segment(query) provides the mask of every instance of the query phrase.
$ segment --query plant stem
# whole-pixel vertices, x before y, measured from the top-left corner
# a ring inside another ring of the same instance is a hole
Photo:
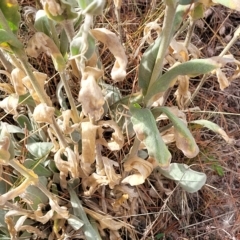
[[[67,36],[69,43],[70,43],[75,35],[75,32],[74,28],[73,23],[71,20],[67,20],[63,22],[63,26]]]
[[[238,39],[240,36],[240,25],[235,32],[233,37],[229,43],[227,44],[223,50],[219,55],[220,57],[221,55],[221,57],[225,55],[234,44]]]
[[[47,20],[49,21],[50,31],[51,29],[52,37],[54,42],[59,49],[60,45],[57,33],[54,25],[52,20],[51,19]]]
[[[70,44],[75,35],[75,31],[74,29],[73,22],[71,20],[67,20],[62,23],[64,24],[62,24],[68,39],[69,43]],[[72,66],[72,71],[75,76],[79,78],[81,77],[81,75],[77,66],[76,59],[72,59],[71,61],[70,59],[71,68]]]
[[[42,103],[48,103],[49,101],[45,93],[43,92],[42,91],[40,86],[31,69],[24,51],[20,49],[14,49],[14,52],[15,54],[21,62],[24,69],[26,73],[30,79],[31,83],[39,98]]]
[[[12,69],[13,71],[13,66],[12,65],[6,58],[2,51],[0,49],[0,60],[2,64],[7,72],[11,73]]]
[[[170,1],[166,1],[166,5],[165,14],[162,31],[161,37],[161,41],[158,52],[151,78],[148,89],[149,90],[152,84],[156,81],[158,77],[162,75],[162,73],[164,58],[170,43],[172,35],[172,30],[174,21],[174,17],[176,10],[177,5],[176,1],[171,3],[168,2]],[[148,94],[147,92],[146,96]]]
[[[184,45],[187,49],[191,41],[192,36],[195,26],[196,21],[194,20],[190,20],[190,24],[188,30],[184,43]]]
[[[30,79],[31,83],[39,98],[42,103],[46,103],[48,106],[49,100],[44,92],[42,92],[41,88],[31,69],[27,60],[26,60],[27,58],[23,50],[16,49],[14,52],[21,62],[24,69],[26,73]],[[51,125],[54,130],[61,145],[62,145],[65,149],[68,145],[57,123],[54,117],[51,119],[53,120],[53,124]]]
[[[74,123],[79,123],[79,117],[77,109],[73,99],[71,91],[66,78],[66,73],[64,72],[59,72],[61,79],[62,82],[68,98],[71,108],[73,119]]]
[[[57,123],[55,118],[53,116],[52,120],[53,124],[52,122],[51,126],[55,132],[56,135],[59,141],[61,147],[65,148],[68,147],[68,143],[66,142],[65,138],[62,133]]]

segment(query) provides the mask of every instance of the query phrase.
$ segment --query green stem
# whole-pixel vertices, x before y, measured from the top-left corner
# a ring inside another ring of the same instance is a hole
[[[62,82],[68,98],[71,108],[73,119],[74,123],[79,123],[79,117],[77,109],[75,104],[74,101],[69,85],[66,78],[66,73],[62,72],[59,72],[61,79]]]
[[[75,35],[75,32],[73,22],[71,20],[67,20],[62,23],[62,24],[68,39],[68,40],[70,44]],[[79,78],[81,77],[81,75],[77,66],[77,59],[74,59],[70,60],[70,62],[72,69],[74,75]]]
[[[158,52],[154,67],[150,81],[147,93],[146,95],[147,95],[149,90],[154,82],[156,81],[158,77],[162,75],[163,64],[165,56],[171,40],[173,29],[174,18],[176,11],[177,4],[176,1],[171,3],[168,2],[170,1],[166,1],[165,18],[164,16],[163,28],[161,36],[161,41]]]
[[[53,40],[57,47],[60,48],[60,45],[58,35],[56,31],[56,29],[54,25],[52,20],[50,18],[49,20],[49,24],[51,31]]]

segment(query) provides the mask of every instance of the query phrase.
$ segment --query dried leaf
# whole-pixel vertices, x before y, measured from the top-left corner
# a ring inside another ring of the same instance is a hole
[[[84,195],[87,196],[91,196],[100,186],[104,185],[108,185],[109,183],[109,182],[106,176],[101,176],[95,173],[93,173],[93,174],[87,177],[82,179],[82,184],[84,191]]]
[[[115,167],[119,167],[119,164],[116,162],[106,157],[102,157],[102,158],[104,165],[105,173],[109,182],[109,186],[112,190],[114,187],[114,186],[119,184],[121,177],[121,175],[120,174],[116,174],[114,168]]]
[[[67,183],[66,179],[68,175],[69,172],[73,178],[77,178],[79,175],[79,171],[78,166],[79,162],[76,155],[75,154],[71,149],[72,148],[68,147],[66,149],[62,148],[57,151],[54,156],[54,159],[56,166],[60,172],[60,184],[63,189],[66,189],[67,187]],[[61,158],[61,154],[65,154],[67,158],[67,161],[65,161]]]
[[[36,106],[33,113],[33,117],[36,122],[41,123],[48,123],[53,124],[52,119],[54,115],[54,111],[55,111],[54,107],[50,107],[45,103],[40,103],[40,104]]]
[[[46,102],[48,106],[52,106],[52,103],[50,99],[45,92],[44,87],[45,81],[47,78],[47,74],[39,72],[34,71],[33,74],[37,80],[39,85],[41,89],[41,92],[45,94],[45,98],[47,99],[47,102]],[[22,79],[23,83],[29,91],[29,92],[36,103],[37,104],[41,103],[39,96],[38,97],[37,93],[32,85],[31,81],[28,75]]]
[[[171,128],[163,132],[161,132],[161,136],[165,144],[169,144],[175,142],[175,140],[174,127],[171,127]]]
[[[124,137],[121,130],[117,124],[112,120],[108,120],[110,121],[99,121],[97,125],[102,126],[98,128],[98,133],[99,139],[96,141],[100,144],[107,147],[112,151],[120,150],[123,146],[124,142]],[[111,139],[107,141],[104,137],[104,135],[105,129],[109,129],[107,128],[113,129],[113,131],[111,135]]]
[[[127,177],[122,180],[122,183],[128,183],[132,186],[140,185],[140,184],[144,183],[146,179],[151,173],[153,169],[153,165],[149,162],[138,157],[139,156],[134,156],[126,161],[124,164],[124,170],[126,171],[130,171],[135,170],[138,172],[134,174]]]
[[[12,85],[8,83],[0,83],[0,90],[6,92],[6,93],[11,94],[15,93],[15,91]]]
[[[146,40],[148,43],[148,44],[152,44],[154,41],[151,35],[153,30],[155,30],[158,36],[159,37],[162,30],[162,29],[159,24],[155,21],[147,23],[144,29],[144,38],[143,36],[144,41],[143,44]]]
[[[104,28],[96,28],[92,30],[91,31],[92,35],[99,41],[100,41],[109,48],[110,52],[113,54],[116,59],[116,60],[113,67],[111,71],[111,75],[112,79],[116,82],[121,81],[123,81],[126,76],[127,58],[124,49],[116,35],[110,31]]]
[[[181,62],[185,62],[189,60],[188,53],[188,51],[186,47],[185,47],[183,42],[179,42],[177,41],[173,38],[170,45],[173,50],[172,54],[177,61]]]
[[[26,89],[23,84],[22,79],[26,76],[25,72],[18,68],[15,68],[11,73],[11,77],[14,88],[16,94],[21,95],[23,95],[27,93]]]
[[[191,98],[191,94],[189,90],[189,77],[185,75],[183,76],[178,76],[178,88],[174,95],[176,96],[176,100],[178,105],[180,109],[185,109],[186,104],[189,100]]]
[[[82,110],[85,116],[91,115],[90,116],[90,117],[95,119],[96,121],[100,119],[103,113],[104,112],[103,107],[105,101],[100,87],[98,85],[96,81],[97,80],[103,75],[103,71],[99,69],[90,67],[86,67],[83,73],[81,84],[81,87],[78,100],[82,103]]]
[[[194,120],[196,121],[191,121],[190,123],[202,125],[202,126],[207,128],[221,135],[226,142],[230,144],[234,143],[235,141],[234,139],[230,138],[229,137],[225,131],[220,127],[216,124],[210,121],[206,120]]]
[[[106,229],[106,228],[111,230],[116,231],[123,227],[129,227],[123,222],[118,222],[114,220],[112,216],[106,214],[106,215],[101,214],[86,208],[84,208],[85,212],[91,216],[93,218],[98,221],[102,229]]]
[[[221,90],[224,90],[226,88],[230,85],[230,83],[227,78],[225,74],[222,72],[220,68],[216,70],[216,74],[220,87]]]
[[[0,108],[2,108],[7,114],[11,114],[16,116],[18,114],[17,110],[18,102],[19,98],[17,94],[12,94],[5,98],[1,101],[0,102]]]
[[[96,139],[96,134],[98,127],[98,126],[91,124],[93,123],[87,122],[83,122],[81,123],[82,133],[82,150],[81,163],[81,167],[84,172],[87,176],[91,174],[93,170],[91,167],[91,165],[95,162],[95,158],[96,154],[95,155]]]
[[[65,70],[66,64],[64,59],[60,51],[52,39],[42,32],[36,32],[33,36],[28,42],[28,44],[26,50],[26,51],[29,56],[37,58],[42,52],[44,52],[52,58],[54,66],[57,71],[62,72]]]
[[[10,140],[8,136],[4,136],[0,141],[0,164],[3,165],[8,165],[8,161],[10,160],[10,154],[8,150],[9,150],[10,142]]]

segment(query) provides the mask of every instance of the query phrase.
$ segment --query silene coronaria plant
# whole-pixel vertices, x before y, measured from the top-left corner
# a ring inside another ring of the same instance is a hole
[[[231,84],[221,69],[228,63],[232,63],[237,69],[239,62],[231,55],[227,55],[229,49],[239,37],[239,28],[235,33],[233,38],[219,55],[211,58],[201,59],[199,51],[191,42],[191,37],[196,21],[203,17],[204,10],[212,5],[221,4],[236,10],[240,10],[237,0],[164,0],[164,19],[162,27],[155,21],[146,24],[141,44],[136,51],[135,56],[142,50],[144,44],[150,46],[144,51],[138,70],[138,91],[124,97],[115,83],[126,80],[128,61],[119,23],[119,35],[105,28],[95,28],[95,19],[103,14],[107,3],[103,0],[39,0],[37,9],[31,8],[22,9],[25,15],[32,15],[34,33],[25,45],[18,37],[21,16],[17,0],[0,0],[0,58],[3,68],[0,73],[6,75],[6,82],[0,84],[1,90],[6,94],[0,105],[7,115],[12,115],[12,123],[1,121],[0,130],[0,202],[1,210],[0,239],[30,239],[32,235],[42,239],[72,239],[74,234],[84,239],[101,239],[104,235],[109,234],[109,239],[121,239],[119,229],[124,228],[130,232],[131,226],[126,222],[114,220],[108,213],[110,208],[122,215],[127,201],[131,214],[137,214],[133,204],[139,196],[135,186],[145,183],[150,175],[171,179],[184,191],[192,193],[202,188],[206,181],[206,175],[193,169],[184,163],[175,163],[167,144],[173,143],[188,159],[198,156],[199,149],[188,126],[196,125],[208,128],[218,133],[229,143],[233,142],[222,129],[212,122],[202,119],[187,122],[185,111],[194,111],[189,108],[190,104],[209,74],[216,74],[222,90]],[[60,108],[54,107],[52,100],[45,91],[45,84],[51,76],[37,70],[30,63],[29,58],[36,58],[44,52],[51,58],[60,80],[55,90]],[[96,203],[82,205],[82,197],[92,197],[96,192],[101,193],[103,197],[110,192],[113,200],[110,204],[102,204],[100,212]],[[115,58],[113,66],[103,66],[98,48],[100,42]],[[70,77],[78,79],[80,86],[78,98],[74,100],[69,84]],[[172,107],[165,106],[168,95],[173,86],[178,86],[175,95],[178,106]],[[202,79],[192,96],[189,90],[190,78],[203,75]],[[185,41],[179,41],[177,37],[183,25],[188,29]],[[115,13],[119,22],[120,16],[121,1],[114,0]],[[118,161],[105,152],[117,154],[121,150],[125,152]],[[103,81],[107,68],[111,67],[109,82]],[[168,124],[159,130],[159,124],[168,119]],[[23,114],[19,110],[19,106],[25,106],[26,110]],[[51,223],[52,228],[40,228],[47,223]],[[152,29],[158,34],[154,40],[151,33]],[[129,152],[122,150],[128,146]]]

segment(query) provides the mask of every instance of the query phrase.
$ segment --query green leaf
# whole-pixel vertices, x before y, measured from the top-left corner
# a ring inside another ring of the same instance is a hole
[[[35,107],[36,105],[36,104],[31,95],[29,94],[31,93],[27,93],[23,95],[20,95],[19,98],[18,103],[21,104],[25,104],[31,107]]]
[[[24,129],[26,127],[28,131],[32,131],[33,130],[32,125],[29,119],[29,118],[22,114],[19,114],[16,119],[16,120],[20,126],[20,127]]]
[[[220,4],[234,10],[239,11],[240,11],[240,7],[239,0],[212,0],[213,3]]]
[[[189,11],[189,6],[185,5],[178,5],[176,11],[176,13],[174,17],[173,30],[173,36],[174,34],[179,28],[184,19],[187,15],[187,11]]]
[[[234,142],[234,140],[228,137],[228,135],[226,133],[221,127],[214,123],[210,121],[206,120],[197,120],[189,122],[192,124],[197,124],[207,128],[215,132],[216,133],[220,134],[227,143],[231,143],[230,144]]]
[[[205,12],[204,5],[201,3],[197,3],[193,6],[195,7],[190,11],[190,13],[192,20],[197,20],[204,17],[204,10]]]
[[[67,53],[69,46],[68,38],[64,29],[63,29],[60,34],[60,51],[63,57],[64,55],[64,58]]]
[[[84,224],[84,222],[77,217],[71,214],[70,214],[69,218],[67,219],[69,226],[70,224],[75,231],[76,231],[80,229]]]
[[[187,165],[183,164],[176,163],[172,163],[169,170],[165,170],[161,169],[159,170],[161,174],[162,174],[166,177],[175,181],[185,190],[190,193],[192,193],[196,192],[202,188],[206,181],[206,175],[203,173],[198,172],[191,169]]]
[[[88,219],[86,214],[80,201],[78,196],[74,190],[73,190],[76,186],[76,180],[75,183],[73,181],[69,182],[68,183],[68,189],[70,196],[70,201],[73,208],[73,210],[74,216],[78,217],[82,220],[84,224],[82,228],[83,231],[87,240],[91,240],[93,239],[100,240],[97,233],[96,233]]]
[[[224,175],[224,169],[218,164],[212,164],[212,166],[211,166],[213,170],[215,170],[219,176],[223,177]]]
[[[27,199],[31,201],[32,202],[31,207],[35,210],[37,210],[39,204],[47,204],[49,202],[49,198],[41,191],[40,192],[39,188],[33,185],[31,185],[27,187],[26,192]],[[45,186],[46,186],[48,182],[46,178],[47,177],[39,177],[39,181]]]
[[[179,4],[182,5],[186,5],[194,3],[198,1],[199,0],[179,0]]]
[[[70,44],[71,57],[72,56],[77,56],[81,54],[83,50],[84,52],[85,51],[85,45],[88,44],[88,47],[86,52],[83,53],[86,60],[90,59],[93,54],[95,50],[96,43],[95,42],[95,38],[90,34],[87,35],[87,41],[85,42],[80,32],[79,36],[77,36],[74,38]]]
[[[16,34],[19,28],[19,24],[21,19],[19,11],[19,7],[18,2],[17,0],[1,0],[0,3],[0,8],[4,15],[6,19],[11,30]],[[1,22],[0,25],[1,27]]]
[[[155,120],[150,110],[148,109],[141,109],[133,107],[132,108],[131,106],[130,111],[132,115],[131,120],[133,124],[134,131],[135,131],[138,139],[143,142],[146,147],[148,151],[149,156],[154,158],[155,160],[159,162],[160,167],[164,168],[168,168],[170,163],[171,157],[171,155],[161,137],[157,128]]]
[[[51,171],[46,168],[43,164],[39,163],[39,161],[34,160],[30,159],[26,159],[23,164],[26,168],[31,169],[39,176],[51,177],[54,174]]]
[[[147,95],[145,97],[145,101],[146,103],[155,95],[161,92],[165,92],[175,80],[176,77],[180,75],[191,75],[196,76],[210,72],[215,69],[219,67],[219,66],[218,62],[210,58],[208,59],[197,59],[186,62],[178,65],[172,68],[167,72],[156,80],[152,85],[148,91]]]
[[[161,41],[161,37],[159,37],[153,44],[148,47],[148,48],[144,53],[141,60],[139,68],[139,76],[138,83],[140,88],[142,89],[143,95],[146,95],[149,85],[152,74],[157,56],[158,51]]]
[[[44,10],[38,10],[36,14],[34,26],[39,32],[42,32],[46,34],[47,36],[51,37],[52,35],[50,31],[49,19],[48,18]]]
[[[171,112],[169,108],[165,107],[160,107],[153,110],[155,111],[159,110],[164,113],[165,113],[171,122],[173,123],[175,136],[176,141],[176,145],[184,154],[186,156],[189,158],[193,158],[194,157],[199,153],[199,149],[191,133],[188,128],[184,122]]]
[[[78,0],[79,5],[82,10],[84,10],[84,14],[97,15],[101,15],[103,13],[103,9],[105,5],[105,0]]]
[[[36,143],[32,143],[26,144],[26,146],[27,150],[34,156],[39,159],[44,157],[47,156],[53,147],[53,143],[49,142],[34,142]]]
[[[23,45],[22,44],[17,38],[14,34],[11,34],[6,31],[2,29],[0,29],[0,47],[5,49],[9,51],[11,50],[11,46],[17,48],[23,48]]]
[[[2,123],[1,121],[0,126],[1,131],[3,127],[6,127],[7,131],[7,132],[12,133],[23,133],[24,135],[24,130],[20,128],[17,126],[13,125],[3,122]]]

